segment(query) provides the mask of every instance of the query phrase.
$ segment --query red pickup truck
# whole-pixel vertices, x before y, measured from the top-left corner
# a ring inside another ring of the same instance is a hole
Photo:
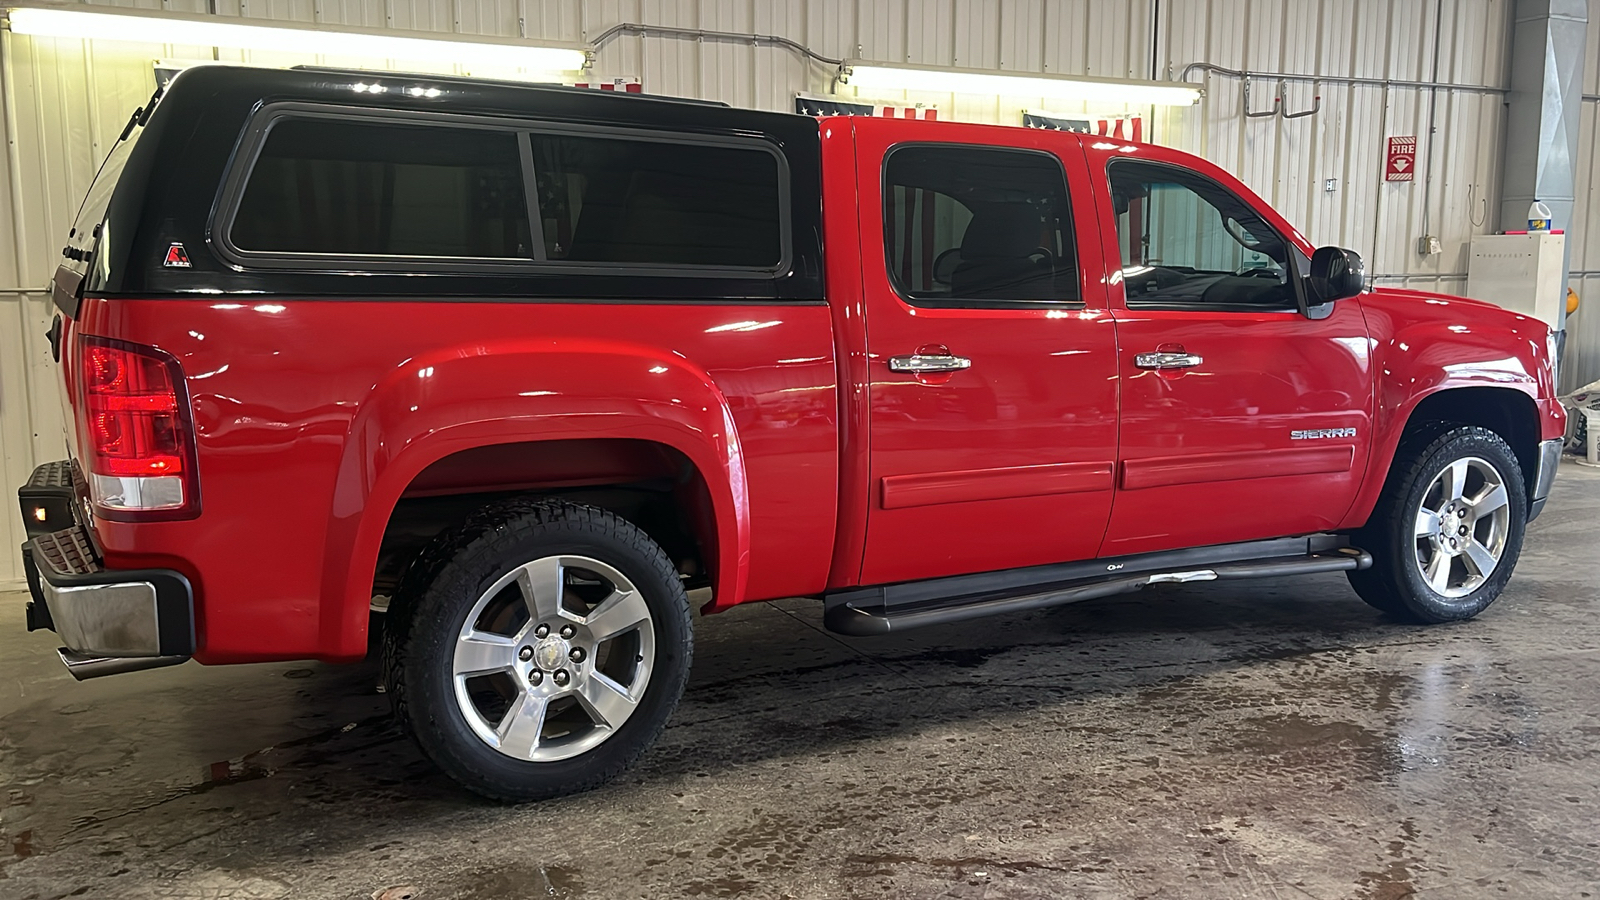
[[[65,461],[44,465],[19,493],[29,527],[30,627],[57,631],[64,661],[80,678],[174,663],[363,658],[371,620],[383,622],[385,676],[399,716],[434,761],[472,791],[512,800],[589,788],[629,765],[658,734],[682,693],[693,649],[688,589],[710,588],[704,614],[771,597],[820,597],[830,629],[858,636],[1105,596],[1154,584],[1345,570],[1361,598],[1395,616],[1434,622],[1473,617],[1501,594],[1554,476],[1565,416],[1554,398],[1550,333],[1541,322],[1473,300],[1365,286],[1357,254],[1312,244],[1236,179],[1206,161],[1168,148],[1070,133],[936,122],[785,115],[702,103],[433,76],[217,67],[190,69],[134,115],[89,192],[54,277],[55,346],[73,424]]]

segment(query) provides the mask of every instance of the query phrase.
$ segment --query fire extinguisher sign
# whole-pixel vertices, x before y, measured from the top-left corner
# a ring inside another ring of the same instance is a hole
[[[1415,167],[1416,143],[1416,136],[1392,136],[1387,139],[1387,148],[1385,172],[1385,180],[1389,182],[1412,181]]]

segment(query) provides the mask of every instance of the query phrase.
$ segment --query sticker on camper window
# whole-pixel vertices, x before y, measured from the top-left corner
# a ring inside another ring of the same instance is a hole
[[[185,249],[181,243],[171,243],[164,259],[163,267],[169,267],[188,268],[192,266]]]

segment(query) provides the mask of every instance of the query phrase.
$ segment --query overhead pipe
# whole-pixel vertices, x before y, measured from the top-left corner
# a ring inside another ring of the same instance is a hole
[[[591,44],[596,52],[605,44],[622,34],[635,34],[641,36],[657,36],[687,39],[723,41],[756,45],[764,43],[786,48],[827,65],[841,66],[846,60],[827,57],[792,39],[777,35],[756,34],[628,23],[620,23],[600,33]]]
[[[1436,89],[1440,90],[1505,95],[1510,89],[1495,86],[1451,83],[1440,84],[1431,82],[1349,76],[1316,75],[1233,69],[1207,62],[1193,62],[1184,67],[1179,76],[1179,81],[1189,81],[1192,72],[1199,71],[1241,79],[1277,79],[1281,81],[1399,88]]]

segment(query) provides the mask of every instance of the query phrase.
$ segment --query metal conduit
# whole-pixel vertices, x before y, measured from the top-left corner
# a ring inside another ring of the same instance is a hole
[[[1317,75],[1233,69],[1206,62],[1197,62],[1186,65],[1177,80],[1187,82],[1195,70],[1241,79],[1274,79],[1285,81],[1441,90],[1506,95],[1510,89],[1496,86],[1344,76]],[[827,65],[842,65],[846,60],[827,57],[792,39],[780,35],[757,34],[629,23],[620,23],[600,33],[591,44],[596,51],[621,34],[648,35],[686,39],[711,40],[780,46]],[[1584,95],[1585,101],[1600,101],[1600,95]]]
[[[592,45],[596,51],[620,34],[650,35],[686,39],[710,40],[756,44],[765,43],[786,48],[822,63],[835,66],[843,65],[844,60],[827,57],[794,40],[782,36],[683,28],[668,26],[645,25],[634,23],[621,23],[604,31],[593,40]]]
[[[16,114],[14,51],[10,29],[0,32],[0,94],[0,103],[3,107],[3,134],[6,146],[11,212],[13,219],[13,249],[15,253],[16,276],[20,282],[27,277],[24,269],[29,252],[26,236],[26,223],[23,211],[23,178],[19,148],[19,135]]]
[[[1330,84],[1427,89],[1504,95],[1509,93],[1509,89],[1491,86],[1453,83],[1442,83],[1347,76],[1316,75],[1232,69],[1206,62],[1197,62],[1186,65],[1177,80],[1188,82],[1193,71],[1199,71],[1242,79],[1262,79]]]

